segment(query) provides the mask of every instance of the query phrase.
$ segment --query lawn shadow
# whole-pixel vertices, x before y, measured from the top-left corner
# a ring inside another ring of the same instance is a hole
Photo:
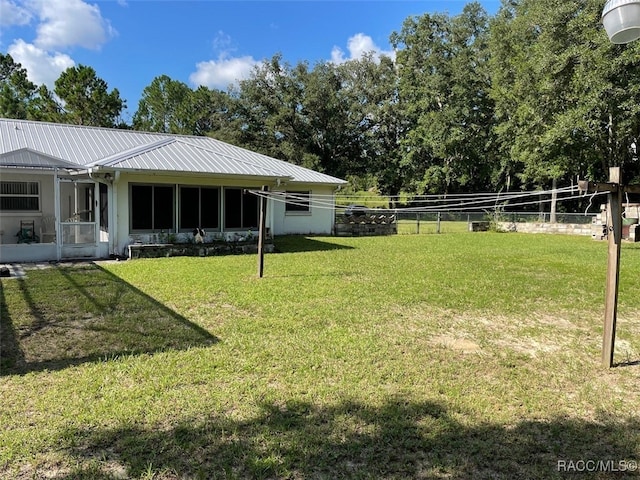
[[[631,367],[636,366],[640,366],[640,360],[629,360],[620,362],[613,364],[613,368]]]
[[[354,247],[343,245],[321,240],[317,237],[312,238],[300,235],[285,235],[287,236],[276,237],[274,240],[275,249],[276,253],[295,253],[302,252],[325,251],[348,249],[353,249]],[[337,238],[335,237],[327,237],[330,238]]]
[[[73,456],[73,471],[47,478],[62,480],[98,478],[110,479],[114,468],[126,474],[126,478],[201,478],[246,478],[257,479],[290,478],[496,479],[563,478],[570,474],[571,478],[637,478],[630,462],[637,460],[640,423],[637,418],[586,420],[561,417],[549,420],[523,420],[514,424],[468,424],[441,404],[429,401],[417,402],[394,397],[378,407],[349,401],[332,406],[320,407],[304,402],[292,402],[285,405],[263,404],[260,413],[251,419],[243,421],[206,411],[197,419],[182,419],[179,424],[144,427],[134,422],[115,429],[74,428],[61,435],[68,443],[62,447]]]
[[[9,284],[4,285],[1,292],[0,345],[0,375],[21,374],[35,371],[63,369],[70,366],[121,356],[216,344],[217,339],[207,331],[94,263],[81,266],[55,266],[27,277],[12,280],[12,301],[7,296]]]
[[[3,282],[0,281],[0,376],[9,371],[16,365],[25,365],[24,353],[21,348],[18,339],[18,335],[9,315],[9,312],[5,298]]]

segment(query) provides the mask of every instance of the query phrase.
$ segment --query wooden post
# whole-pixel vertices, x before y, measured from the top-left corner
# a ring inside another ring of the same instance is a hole
[[[608,192],[608,201],[606,227],[608,243],[608,254],[605,299],[605,307],[603,341],[602,358],[602,365],[609,368],[613,366],[613,362],[617,316],[617,307],[619,283],[620,256],[622,237],[622,201],[624,193],[640,193],[640,185],[622,185],[622,175],[619,167],[610,167],[610,181],[606,183],[594,183],[586,181],[578,181],[580,190],[588,192]]]
[[[259,278],[263,278],[264,264],[264,244],[266,224],[266,219],[267,199],[266,194],[269,190],[268,186],[263,186],[262,189],[263,194],[260,197],[260,212],[259,225],[258,248],[258,274]]]
[[[441,212],[438,212],[437,215],[437,226],[436,233],[439,234],[441,233]]]
[[[605,310],[602,357],[602,365],[609,368],[613,366],[613,361],[615,342],[615,335],[617,316],[617,307],[619,280],[620,256],[622,236],[622,199],[623,191],[620,167],[611,167],[609,183],[617,185],[616,189],[609,192],[608,196],[607,219],[608,255],[605,300]]]

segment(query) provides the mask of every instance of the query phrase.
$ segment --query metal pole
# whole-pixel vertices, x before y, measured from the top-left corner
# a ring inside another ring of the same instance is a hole
[[[263,195],[260,196],[260,212],[259,225],[258,248],[258,274],[259,278],[263,278],[264,264],[264,242],[266,222],[267,198],[265,193],[269,190],[268,186],[262,186]]]

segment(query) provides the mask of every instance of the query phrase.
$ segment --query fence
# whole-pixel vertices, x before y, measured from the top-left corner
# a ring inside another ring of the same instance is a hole
[[[416,212],[399,209],[394,211],[398,234],[424,234],[447,233],[457,233],[469,231],[469,223],[474,222],[529,223],[550,223],[550,214],[546,212],[505,212],[495,216],[491,213],[477,212],[470,213],[460,212]],[[567,213],[556,213],[556,222],[560,224],[574,224],[587,226],[592,223],[593,214]],[[337,215],[336,223],[340,223],[340,215]]]

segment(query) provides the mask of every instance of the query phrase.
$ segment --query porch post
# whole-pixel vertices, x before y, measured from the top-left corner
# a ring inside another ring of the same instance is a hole
[[[94,212],[94,238],[97,252],[101,251],[100,250],[100,228],[101,218],[99,205],[100,195],[100,183],[96,180],[94,184],[93,195],[92,203],[93,202],[92,208]]]
[[[55,221],[56,243],[56,260],[60,262],[62,255],[62,239],[61,218],[61,212],[60,183],[60,179],[58,175],[58,168],[56,167],[54,171],[54,211]]]
[[[109,245],[110,253],[120,256],[118,236],[120,235],[119,228],[118,203],[118,187],[120,176],[120,171],[116,171],[113,180],[109,182],[108,189],[109,215],[109,230],[108,234],[109,238]]]

